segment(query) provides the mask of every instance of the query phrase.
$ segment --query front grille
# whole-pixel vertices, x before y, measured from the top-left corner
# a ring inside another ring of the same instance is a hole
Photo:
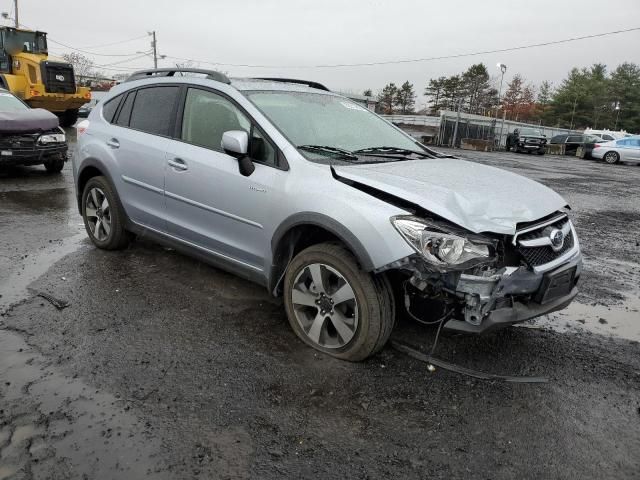
[[[17,136],[0,137],[0,149],[7,150],[32,150],[35,148],[37,137],[37,135],[21,135]]]
[[[538,267],[547,264],[560,257],[573,248],[575,244],[573,230],[569,228],[569,233],[565,236],[563,245],[558,251],[554,250],[550,245],[538,246],[524,246],[519,243],[522,241],[547,238],[549,231],[556,229],[561,230],[569,226],[569,220],[565,215],[552,223],[546,223],[537,228],[517,235],[517,245],[516,249],[527,264],[532,267]]]
[[[1,159],[14,158],[21,158],[42,155],[47,155],[53,153],[62,151],[67,148],[66,144],[54,144],[40,145],[36,142],[41,134],[26,134],[24,135],[16,135],[0,137],[0,152],[5,152],[1,154]],[[47,133],[59,133],[59,131],[55,130]]]
[[[46,92],[51,93],[59,93],[72,94],[76,93],[76,86],[73,68],[70,64],[47,62],[42,62],[42,74]]]

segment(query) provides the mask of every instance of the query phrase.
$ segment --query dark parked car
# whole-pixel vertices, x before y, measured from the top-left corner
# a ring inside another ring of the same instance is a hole
[[[91,91],[91,100],[80,107],[77,115],[81,118],[87,118],[92,110],[98,103],[108,92],[98,91]]]
[[[57,116],[46,110],[38,108],[31,108],[21,100],[6,90],[0,89],[0,167],[22,165],[44,165],[48,172],[56,173],[61,171],[67,158],[67,146],[65,132],[59,126],[59,121]]]
[[[545,154],[545,146],[547,142],[546,136],[539,129],[526,127],[522,128],[516,128],[512,133],[508,134],[506,141],[506,147],[507,151],[511,150],[517,153],[523,151],[530,153],[534,152],[540,155]]]
[[[591,158],[591,153],[597,143],[603,143],[606,141],[599,137],[592,135],[581,134],[573,135],[564,134],[560,135],[557,135],[551,138],[550,144],[565,144],[565,155],[576,155],[579,147],[583,146],[583,154],[584,158]]]

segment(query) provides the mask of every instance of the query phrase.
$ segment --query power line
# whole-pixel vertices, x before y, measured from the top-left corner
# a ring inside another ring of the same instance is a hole
[[[140,59],[149,55],[151,53],[149,52],[143,52],[142,54],[134,57],[109,63],[103,65],[97,64],[94,63],[94,66],[98,67],[102,67],[102,68],[129,62],[135,60]]]
[[[109,57],[129,57],[137,55],[137,53],[127,54],[108,54],[93,52],[82,49],[76,48],[58,41],[57,41],[50,37],[47,37],[48,40],[56,44],[74,51],[84,53],[89,55]]]
[[[640,26],[626,29],[558,40],[492,50],[488,50],[449,55],[410,59],[383,61],[356,63],[328,64],[312,65],[262,65],[240,64],[214,62],[171,56],[167,55],[167,58],[181,60],[198,62],[217,66],[260,68],[283,69],[331,68],[375,66],[397,64],[414,63],[474,56],[515,51],[527,49],[561,44],[583,40],[625,33],[640,30]]]
[[[118,45],[121,44],[126,43],[140,39],[146,38],[150,35],[146,34],[145,34],[144,35],[124,40],[104,44],[88,46],[79,47],[77,48],[89,49],[96,48],[100,48],[108,46]]]
[[[75,51],[87,54],[96,56],[117,57],[130,57],[138,55],[138,53],[126,54],[108,54],[93,52],[78,48],[76,48],[58,41],[48,36],[47,35],[47,40],[52,42],[56,44]],[[32,28],[19,22],[19,26],[32,30]],[[134,39],[130,39],[116,43],[125,43]],[[143,38],[147,36],[146,34],[145,36],[137,38]]]

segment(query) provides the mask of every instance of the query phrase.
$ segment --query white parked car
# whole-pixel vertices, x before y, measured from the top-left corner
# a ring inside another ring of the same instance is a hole
[[[640,136],[632,136],[630,137],[597,144],[591,153],[592,157],[596,159],[601,159],[610,164],[614,164],[620,162],[635,162],[640,163]]]
[[[612,141],[625,138],[632,136],[626,132],[622,130],[618,131],[604,130],[596,130],[588,128],[584,132],[585,135],[594,135],[599,137],[607,141]]]

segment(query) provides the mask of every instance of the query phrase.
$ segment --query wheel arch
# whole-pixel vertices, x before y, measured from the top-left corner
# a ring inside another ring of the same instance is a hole
[[[88,158],[83,161],[81,168],[78,171],[76,183],[76,198],[78,207],[78,211],[82,214],[82,195],[85,186],[89,179],[98,176],[105,176],[113,187],[114,183],[107,169],[101,161],[95,158]]]
[[[302,212],[287,218],[276,230],[271,240],[272,262],[268,284],[270,292],[275,296],[279,296],[281,283],[287,266],[296,254],[307,247],[320,243],[334,241],[343,244],[354,256],[363,270],[370,271],[374,269],[374,264],[369,254],[358,238],[346,227],[334,219],[326,215],[313,212]]]

